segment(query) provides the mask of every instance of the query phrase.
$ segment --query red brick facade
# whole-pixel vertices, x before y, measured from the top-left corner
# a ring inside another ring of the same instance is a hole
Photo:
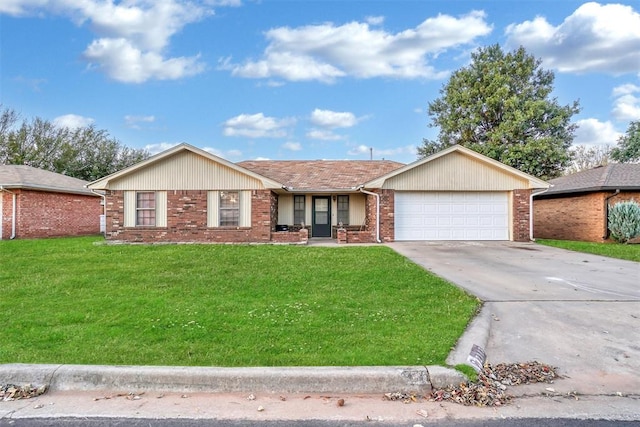
[[[512,241],[529,241],[531,238],[530,230],[531,220],[530,222],[531,214],[530,208],[531,194],[531,189],[525,190],[514,190],[512,199],[513,201],[512,211],[513,217],[512,227],[513,233]]]
[[[16,189],[11,191],[16,195],[15,238],[40,238],[100,234],[100,215],[104,212],[101,203],[101,197],[97,196]],[[2,190],[0,195],[3,199],[1,216],[2,226],[2,239],[10,239],[12,233],[13,211],[13,194]]]
[[[601,242],[605,240],[607,235],[606,214],[606,205],[613,205],[618,202],[632,199],[640,202],[640,192],[622,192],[617,195],[613,192],[601,192],[568,194],[552,198],[534,198],[534,238]],[[605,199],[613,195],[607,202]]]
[[[252,190],[251,227],[207,227],[207,190],[184,190],[182,191],[167,191],[167,227],[124,227],[124,191],[108,191],[106,198],[107,208],[106,235],[109,240],[136,242],[190,242],[235,243],[306,243],[310,237],[307,229],[275,232],[278,215],[278,195],[269,190]],[[335,237],[339,243],[376,243],[377,209],[377,196],[367,194],[365,205],[366,222],[362,230],[343,229],[338,231]],[[513,241],[528,241],[530,237],[530,211],[529,207],[531,190],[514,190],[513,195]],[[392,242],[395,238],[395,217],[394,212],[395,190],[377,189],[372,191],[380,196],[380,242]]]
[[[251,227],[207,227],[207,191],[201,190],[182,190],[178,191],[167,191],[167,227],[124,227],[124,191],[108,191],[106,196],[107,204],[106,235],[108,239],[132,242],[212,242],[229,243],[270,242],[272,229],[272,206],[274,199],[270,190],[252,190],[251,203]]]

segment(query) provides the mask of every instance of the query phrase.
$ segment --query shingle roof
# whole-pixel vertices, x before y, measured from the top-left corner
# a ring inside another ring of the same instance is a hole
[[[294,190],[332,190],[343,189],[348,190],[394,170],[404,166],[404,164],[386,160],[363,160],[359,161],[339,160],[291,161],[277,161],[259,160],[257,161],[245,161],[236,163],[240,166],[254,172],[282,183]]]
[[[90,190],[84,187],[88,182],[75,178],[25,165],[0,165],[0,187],[8,189],[30,189],[44,191],[60,192],[64,193],[93,194]]]
[[[640,190],[640,164],[622,164],[614,163],[604,166],[602,166],[553,179],[548,182],[553,186],[541,196],[570,193],[588,192],[619,189],[624,190]]]

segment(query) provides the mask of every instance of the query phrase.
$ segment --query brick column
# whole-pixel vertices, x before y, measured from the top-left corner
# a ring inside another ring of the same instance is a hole
[[[530,241],[530,202],[531,190],[529,189],[513,190],[513,240],[522,242],[526,241]]]

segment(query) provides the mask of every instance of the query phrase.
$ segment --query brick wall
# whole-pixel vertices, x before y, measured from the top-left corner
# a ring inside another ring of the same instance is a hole
[[[514,241],[530,241],[530,203],[531,189],[519,189],[513,191],[513,205],[512,209],[513,215],[513,225],[512,223],[513,237]]]
[[[4,191],[0,191],[0,218],[1,230],[0,239],[9,239],[11,235],[11,229],[12,207],[12,195]]]
[[[394,209],[394,191],[385,189],[375,189],[370,191],[380,195],[380,240],[383,242],[392,242],[394,239],[395,228]],[[377,214],[376,197],[371,195],[367,195],[366,202],[366,227],[365,231],[371,232],[371,238],[375,243],[377,220]],[[365,242],[367,238],[364,234],[356,238],[360,241]],[[355,242],[356,236],[352,235],[352,242]]]
[[[634,200],[640,204],[640,191],[630,192],[622,192],[610,198],[615,192],[605,192],[589,193],[544,199],[534,199],[534,237],[539,238],[600,242],[604,241],[607,235],[606,214],[606,208],[605,203],[612,206],[621,201]]]
[[[297,243],[306,244],[308,241],[309,230],[306,228],[302,228],[295,231],[272,232],[271,237],[272,242],[277,243]]]
[[[601,242],[606,232],[605,225],[605,201],[606,193],[599,192],[573,196],[543,199],[534,198],[534,237],[552,239]]]
[[[272,204],[274,199],[270,190],[253,190],[251,198],[251,227],[223,227],[207,228],[207,190],[181,190],[179,191],[167,191],[167,227],[124,227],[124,195],[122,191],[110,191],[107,195],[107,227],[106,234],[108,239],[132,242],[209,242],[232,243],[265,242],[271,241],[271,231],[272,227],[271,218],[273,211]]]
[[[83,195],[15,189],[11,191],[16,194],[16,238],[39,238],[100,234],[100,215],[102,214],[101,197]],[[12,228],[13,202],[11,193],[2,192],[3,199],[2,208],[2,238],[8,240],[11,236]]]

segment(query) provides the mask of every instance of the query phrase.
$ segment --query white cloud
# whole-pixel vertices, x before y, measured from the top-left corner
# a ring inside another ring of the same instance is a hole
[[[75,129],[84,127],[89,126],[93,124],[95,120],[93,118],[87,117],[82,116],[74,114],[67,114],[54,118],[52,121],[53,124],[58,127],[65,127],[71,129]]]
[[[612,114],[615,119],[619,121],[634,121],[640,119],[640,86],[632,84],[626,84],[613,88],[613,96],[617,98],[614,100]]]
[[[332,129],[337,128],[344,128],[351,127],[357,124],[358,120],[354,114],[350,112],[337,112],[328,110],[315,109],[311,114],[310,120],[312,124],[319,127]]]
[[[299,151],[302,149],[302,145],[298,142],[287,142],[282,145],[282,148],[292,151]]]
[[[205,3],[214,6],[218,7],[222,6],[233,7],[238,7],[242,5],[242,0],[205,0]]]
[[[233,75],[248,78],[279,78],[291,81],[304,81],[315,80],[330,84],[341,77],[352,76],[358,78],[391,77],[411,79],[416,78],[443,78],[448,72],[436,70],[428,61],[428,55],[436,55],[444,50],[472,43],[477,38],[491,33],[491,26],[486,23],[484,12],[475,11],[457,18],[445,14],[426,19],[416,27],[393,34],[380,29],[372,29],[367,22],[351,22],[339,26],[329,23],[292,28],[282,27],[271,29],[264,35],[270,43],[259,60],[247,60],[242,64],[233,64],[230,58],[220,60],[220,68],[230,70]]]
[[[138,116],[126,115],[124,118],[126,126],[130,128],[137,129],[141,129],[140,123],[152,123],[155,121],[155,117],[153,115],[149,116]]]
[[[384,23],[385,17],[383,16],[367,16],[365,19],[366,22],[371,25],[380,25]]]
[[[232,149],[224,151],[211,147],[204,147],[203,150],[208,152],[216,156],[226,159],[237,159],[241,157],[242,156],[242,152],[241,151],[236,149]]]
[[[180,143],[176,143],[162,142],[163,143],[149,144],[145,145],[144,149],[148,151],[151,155],[154,155],[167,150],[179,144]]]
[[[575,132],[574,145],[592,145],[615,144],[620,136],[622,135],[620,132],[616,131],[613,125],[610,121],[602,122],[593,118],[589,118],[577,121],[576,123],[578,127]]]
[[[288,128],[295,124],[295,119],[288,118],[282,119],[278,119],[266,116],[261,112],[256,114],[242,114],[225,121],[223,133],[226,136],[240,136],[254,138],[263,138],[267,137],[274,138],[279,138],[287,136],[288,132]]]
[[[543,58],[545,66],[556,69],[561,72],[579,73],[584,72],[603,72],[615,75],[640,72],[640,14],[630,6],[615,4],[602,5],[593,1],[582,5],[558,26],[553,26],[544,17],[538,16],[534,20],[508,26],[506,30],[508,48],[516,48],[521,45],[534,54]]]
[[[329,141],[338,140],[344,139],[344,137],[329,130],[317,129],[312,129],[306,133],[306,137],[311,138],[309,139],[325,140]]]
[[[14,16],[21,16],[30,14],[32,10],[45,6],[51,1],[49,0],[2,0],[0,3],[0,15],[2,13]]]
[[[84,57],[91,62],[91,68],[101,70],[114,80],[127,83],[140,83],[153,79],[163,80],[178,79],[200,73],[205,69],[204,64],[200,63],[199,55],[171,57],[165,55],[171,39],[187,25],[201,20],[214,13],[210,6],[204,6],[195,2],[176,0],[131,0],[118,2],[97,0],[5,0],[0,3],[0,11],[18,16],[30,14],[43,15],[48,12],[65,16],[80,26],[86,24],[98,37],[91,42],[84,52]],[[238,1],[224,1],[225,5],[237,5]]]
[[[199,57],[181,57],[164,59],[162,55],[152,51],[144,52],[138,49],[126,39],[101,39],[93,41],[84,53],[84,57],[92,62],[92,67],[105,70],[108,75],[115,80],[126,83],[142,83],[150,79],[171,80],[198,74],[204,70],[204,64],[198,62]]]

